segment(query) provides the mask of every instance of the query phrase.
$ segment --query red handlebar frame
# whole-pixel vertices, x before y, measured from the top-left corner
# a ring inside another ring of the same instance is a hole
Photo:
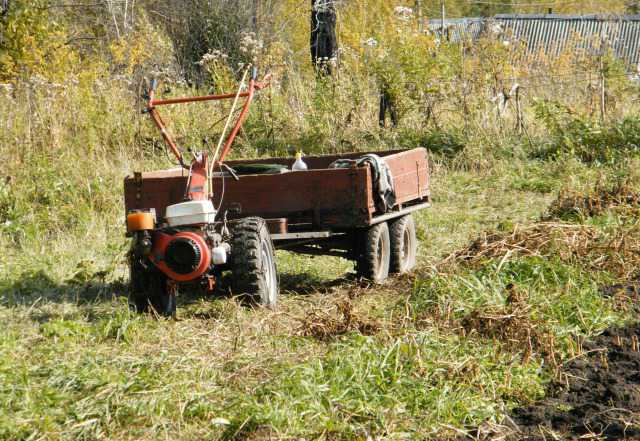
[[[270,75],[266,75],[261,82],[257,82],[254,77],[250,80],[248,89],[246,92],[189,97],[185,97],[166,99],[155,99],[155,92],[156,84],[155,79],[152,83],[148,93],[148,103],[145,112],[149,114],[153,121],[160,131],[165,142],[176,157],[183,168],[189,168],[184,162],[182,153],[173,139],[166,129],[166,125],[156,108],[160,106],[195,102],[225,100],[240,97],[247,98],[235,124],[225,143],[219,158],[216,162],[218,164],[222,163],[229,151],[247,115],[256,90],[261,90],[269,86]]]

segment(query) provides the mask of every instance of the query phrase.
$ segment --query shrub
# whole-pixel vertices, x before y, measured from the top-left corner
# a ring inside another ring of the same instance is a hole
[[[51,15],[48,9],[50,5],[48,0],[35,0],[27,2],[9,2],[9,8],[4,15],[0,15],[0,81],[7,81],[19,78],[28,78],[34,75],[42,76],[48,79],[57,80],[63,79],[77,60],[77,56],[67,45],[67,34],[65,28]]]
[[[587,163],[597,162],[602,163],[614,161],[624,157],[630,152],[637,152],[640,148],[640,118],[634,115],[630,115],[618,120],[607,122],[602,122],[580,114],[568,107],[557,102],[541,101],[535,106],[536,115],[543,123],[549,132],[550,138],[536,154],[544,158],[551,158],[566,154],[575,155]]]

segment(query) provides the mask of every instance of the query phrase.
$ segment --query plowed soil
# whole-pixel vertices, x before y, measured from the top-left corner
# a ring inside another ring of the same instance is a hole
[[[619,440],[623,439],[640,440],[640,352],[638,352],[638,340],[640,336],[640,324],[635,324],[628,327],[608,330],[591,342],[584,344],[583,349],[588,355],[568,362],[564,374],[566,381],[552,384],[548,398],[532,405],[514,410],[512,417],[521,433],[512,435],[511,439],[536,440],[554,439],[554,434],[562,439],[591,439],[590,435],[596,439]]]
[[[484,425],[466,436],[457,439],[538,441],[543,440],[640,440],[640,322],[625,327],[609,329],[594,339],[582,345],[582,354],[566,363],[561,375],[562,381],[551,382],[547,391],[547,398],[531,405],[515,409],[502,426]],[[640,313],[640,282],[611,286],[603,289],[603,295],[614,299],[623,306]]]

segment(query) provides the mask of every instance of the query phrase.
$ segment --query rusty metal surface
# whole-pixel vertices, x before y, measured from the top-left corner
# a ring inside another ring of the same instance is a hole
[[[288,230],[288,222],[286,218],[278,218],[276,219],[265,219],[267,224],[268,229],[271,234],[287,234]]]

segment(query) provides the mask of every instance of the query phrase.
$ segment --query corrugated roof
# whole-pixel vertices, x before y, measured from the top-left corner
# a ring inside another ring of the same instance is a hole
[[[486,22],[486,18],[463,18],[459,19],[446,19],[444,22],[448,37],[450,41],[458,42],[464,39],[475,39],[479,38],[484,30]],[[428,29],[439,36],[442,25],[442,20],[430,20],[428,23]]]
[[[568,43],[575,44],[578,48],[589,49],[597,47],[601,40],[611,48],[616,56],[635,66],[640,62],[640,15],[615,16],[611,15],[578,15],[532,14],[523,15],[517,14],[503,14],[488,18],[469,18],[445,20],[446,38],[454,42],[469,39],[475,40],[486,32],[491,32],[500,35],[508,35],[508,38],[525,42],[530,53],[541,51],[550,55],[558,55],[568,48]],[[428,29],[441,37],[442,21],[437,19],[428,21]]]

